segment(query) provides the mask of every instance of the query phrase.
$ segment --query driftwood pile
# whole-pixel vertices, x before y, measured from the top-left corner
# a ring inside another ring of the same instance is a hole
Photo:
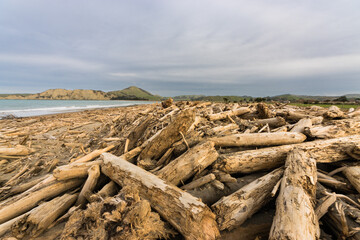
[[[0,120],[0,172],[0,236],[24,239],[191,239],[360,239],[360,163],[360,110],[343,111],[334,106],[328,109],[315,106],[308,108],[264,103],[245,105],[202,102],[168,102],[116,109],[110,109],[19,119]]]

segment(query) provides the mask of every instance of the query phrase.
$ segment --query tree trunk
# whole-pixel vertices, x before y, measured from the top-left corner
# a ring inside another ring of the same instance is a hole
[[[201,171],[210,165],[218,158],[218,154],[215,148],[213,142],[207,141],[208,142],[201,143],[191,149],[158,171],[156,175],[167,182],[176,185],[181,184],[179,183],[184,182],[196,173]]]
[[[215,164],[214,168],[229,173],[249,173],[257,171],[276,168],[284,163],[288,152],[295,148],[299,148],[309,153],[317,162],[326,163],[335,162],[348,159],[349,157],[346,150],[349,146],[359,144],[360,140],[360,134],[351,136],[326,140],[321,140],[296,144],[273,147],[239,152],[220,155],[221,160]]]
[[[56,168],[53,172],[53,176],[58,180],[66,180],[74,178],[83,178],[87,177],[89,168],[95,165],[98,165],[102,163],[102,162],[103,161],[99,160],[97,161],[93,161],[85,163],[75,163],[61,166]]]
[[[343,172],[346,177],[350,182],[353,187],[360,193],[360,166],[354,166],[350,167],[347,167]]]
[[[241,134],[237,134],[220,137],[215,137],[208,139],[214,142],[216,146],[223,147],[231,147],[254,146],[264,146],[285,145],[290,144],[299,143],[303,142],[307,137],[301,133],[276,132],[278,133],[257,133]]]
[[[222,230],[227,229],[231,230],[236,227],[242,224],[255,213],[271,200],[271,193],[274,187],[281,177],[284,171],[282,167],[273,171],[243,187],[229,196],[224,197],[213,205],[212,204],[212,208],[215,212],[217,216],[217,221],[219,225],[219,229]]]
[[[97,183],[98,179],[100,175],[100,169],[99,165],[92,165],[88,170],[88,177],[79,195],[75,205],[77,206],[81,205],[81,206],[85,204],[86,202],[86,198],[89,198]]]
[[[28,195],[13,202],[7,202],[6,206],[1,206],[0,213],[0,224],[5,222],[26,212],[34,207],[40,202],[45,199],[48,199],[57,196],[62,193],[66,191],[74,188],[79,186],[83,183],[83,179],[73,179],[65,181],[56,181],[49,185],[35,191],[27,194]]]
[[[310,128],[312,126],[312,122],[311,119],[307,118],[306,118],[299,120],[293,127],[290,131],[291,132],[305,133],[304,132],[305,128]]]
[[[104,161],[102,168],[103,173],[122,186],[131,186],[138,189],[140,196],[149,201],[152,207],[165,219],[187,239],[195,240],[208,239],[215,239],[219,236],[219,232],[217,226],[214,215],[207,206],[196,198],[176,187],[172,185],[168,185],[162,180],[156,176],[120,158],[108,153],[103,154]]]
[[[77,198],[77,194],[65,194],[48,202],[42,204],[29,214],[27,214],[13,225],[12,228],[13,235],[20,239],[26,236],[37,237],[53,223],[56,219],[67,211],[75,202]]]
[[[208,115],[208,119],[211,121],[220,120],[228,118],[228,116],[235,116],[242,115],[251,111],[250,110],[248,107],[241,107],[243,108],[234,109],[236,110],[231,110],[215,114],[212,114]]]
[[[21,145],[20,145],[13,148],[7,148],[1,147],[0,150],[0,155],[17,156],[25,156],[30,154],[34,152],[34,150]]]
[[[148,143],[144,149],[140,154],[139,159],[143,160],[148,159],[156,160],[160,158],[171,145],[175,142],[181,139],[181,131],[184,135],[195,120],[195,114],[192,109],[187,109],[182,112],[178,114],[177,118],[166,127],[153,139]]]
[[[269,239],[272,240],[283,239],[300,240],[305,239],[309,240],[314,239],[319,239],[320,235],[319,223],[313,207],[315,199],[316,191],[317,173],[315,160],[307,156],[305,152],[298,149],[293,149],[288,155],[286,161],[284,175],[281,184],[280,192],[276,202],[276,212],[271,229]]]
[[[264,125],[268,124],[270,128],[271,127],[275,128],[283,126],[287,123],[286,122],[284,118],[278,116],[278,117],[263,119],[258,119],[251,122],[252,123],[261,127],[262,126],[266,126]]]

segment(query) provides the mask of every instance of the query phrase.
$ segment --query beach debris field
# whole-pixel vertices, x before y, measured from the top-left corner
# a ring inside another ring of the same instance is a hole
[[[9,118],[0,120],[0,238],[31,239],[187,239],[191,240],[238,239],[360,239],[360,163],[360,109],[342,110],[335,106],[324,108],[316,106],[306,107],[291,106],[283,103],[249,103],[174,102],[170,99],[161,103],[23,118]]]

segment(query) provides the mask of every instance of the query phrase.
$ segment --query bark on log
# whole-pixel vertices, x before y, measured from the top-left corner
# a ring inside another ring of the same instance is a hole
[[[1,147],[0,150],[0,155],[15,156],[25,156],[30,154],[34,152],[34,150],[24,146],[20,145],[13,148],[7,148]]]
[[[282,176],[283,172],[284,172],[283,168],[279,168],[260,178],[243,187],[234,193],[226,197],[224,197],[213,205],[212,204],[212,208],[215,212],[217,216],[217,221],[219,225],[220,230],[228,229],[230,230],[242,224],[255,213],[271,200],[271,193],[274,187]]]
[[[310,128],[312,126],[312,122],[311,119],[307,118],[303,119],[302,119],[297,122],[290,131],[291,132],[305,133],[304,132],[305,128]]]
[[[266,118],[270,118],[274,117],[276,113],[272,112],[271,111],[266,104],[262,103],[258,103],[256,106],[256,107],[258,114],[259,118],[263,119]]]
[[[177,118],[166,127],[153,139],[149,143],[140,154],[139,159],[151,159],[156,160],[161,157],[168,148],[175,142],[181,139],[181,134],[179,132],[186,133],[189,127],[191,126],[195,119],[195,114],[192,109],[187,109],[177,115]]]
[[[191,149],[158,171],[156,174],[158,177],[172,184],[177,185],[184,182],[192,176],[197,172],[201,171],[210,165],[218,158],[218,154],[215,148],[213,142],[207,141],[208,142],[201,143]]]
[[[353,166],[351,167],[347,167],[343,172],[346,177],[350,182],[355,189],[360,193],[360,166]]]
[[[207,116],[210,121],[220,120],[225,119],[229,116],[237,116],[242,115],[246,113],[250,112],[250,108],[246,107],[241,107],[243,108],[234,109],[236,110],[231,110],[215,114],[211,114]]]
[[[65,181],[56,181],[52,184],[44,187],[36,191],[30,193],[26,196],[14,202],[11,202],[1,207],[0,212],[0,224],[20,215],[36,206],[40,201],[54,197],[66,191],[76,187],[80,186],[84,179],[72,179]]]
[[[276,133],[257,133],[241,134],[237,134],[220,137],[214,137],[209,139],[209,141],[213,141],[216,146],[223,147],[233,147],[254,146],[264,146],[285,145],[290,144],[299,143],[303,142],[306,138],[305,134],[294,132],[296,133],[282,132],[278,132]]]
[[[276,211],[269,237],[270,240],[285,239],[308,239],[319,239],[320,235],[319,223],[313,207],[315,199],[316,191],[317,173],[315,160],[307,156],[302,150],[294,149],[289,154],[286,161],[284,175],[281,184],[280,192],[276,202]]]
[[[214,168],[229,173],[249,173],[257,171],[276,168],[284,163],[288,152],[295,148],[299,148],[309,153],[318,163],[329,163],[348,159],[349,157],[346,150],[349,146],[359,144],[360,140],[360,135],[353,135],[345,137],[326,140],[321,140],[296,144],[288,145],[252,150],[220,155],[221,160],[220,160],[215,164]]]
[[[174,186],[166,184],[163,180],[152,174],[120,158],[104,152],[103,156],[104,162],[101,168],[104,174],[111,178],[115,182],[122,186],[132,186],[138,189],[140,196],[148,200],[153,208],[187,239],[191,240],[202,239],[215,239],[219,236],[219,232],[217,226],[214,215],[207,206],[197,199],[189,194]]]
[[[129,135],[128,137],[129,141],[128,146],[128,150],[130,150],[137,146],[136,145],[137,142],[141,137],[142,136],[149,125],[151,121],[152,117],[153,116],[148,116],[147,118],[136,127],[135,128]]]
[[[211,182],[204,185],[204,186],[191,190],[188,191],[190,194],[196,197],[201,199],[205,204],[210,205],[211,205],[218,201],[221,197],[229,195],[233,193],[242,187],[263,176],[265,174],[263,173],[257,173],[253,174],[247,175],[246,176],[238,178],[236,183],[226,183],[225,185],[225,189],[220,191],[219,189],[214,186]]]
[[[12,227],[12,231],[13,235],[20,239],[26,236],[37,237],[53,223],[56,219],[67,211],[75,202],[77,198],[77,194],[63,194],[65,195],[55,198],[48,202],[42,204],[29,214],[27,214],[22,218],[17,221]]]

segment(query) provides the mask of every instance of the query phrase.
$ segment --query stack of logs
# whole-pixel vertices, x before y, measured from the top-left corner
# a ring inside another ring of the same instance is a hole
[[[327,109],[314,106],[306,109],[292,106],[259,103],[255,105],[243,106],[236,104],[216,104],[205,102],[171,103],[152,105],[136,124],[128,124],[130,130],[123,141],[115,141],[82,157],[57,167],[48,174],[15,187],[23,189],[9,195],[0,204],[0,236],[11,236],[19,239],[36,238],[48,231],[53,238],[68,239],[206,239],[360,239],[360,166],[357,162],[360,158],[360,110],[345,112],[334,106]],[[34,149],[23,147],[0,148],[0,156],[31,155]],[[155,134],[147,133],[156,126]]]

